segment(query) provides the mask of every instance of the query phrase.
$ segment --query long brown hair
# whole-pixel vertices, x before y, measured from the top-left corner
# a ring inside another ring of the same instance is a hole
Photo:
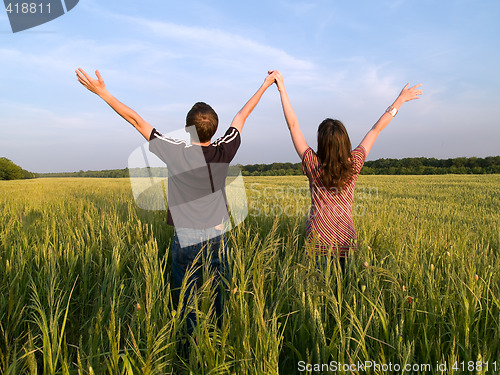
[[[353,166],[351,159],[351,143],[347,132],[341,121],[327,118],[319,125],[317,134],[318,148],[317,155],[321,165],[321,178],[323,183],[327,188],[341,191],[352,177],[354,173]]]

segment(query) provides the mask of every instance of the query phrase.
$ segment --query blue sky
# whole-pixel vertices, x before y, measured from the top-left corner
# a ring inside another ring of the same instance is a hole
[[[307,141],[315,149],[317,125],[328,116],[344,121],[354,147],[407,83],[423,83],[424,97],[404,105],[397,116],[381,134],[368,159],[423,156],[438,158],[499,155],[500,67],[500,4],[498,0],[416,1],[410,0],[362,1],[263,1],[242,2],[82,0],[74,9],[58,19],[33,29],[12,34],[5,11],[0,11],[0,153],[29,171],[48,172],[125,168],[130,153],[144,142],[143,138],[96,96],[84,89],[76,80],[74,70],[79,67],[92,72],[99,69],[110,92],[135,110],[163,133],[183,128],[186,113],[195,101],[206,101],[218,112],[220,121],[218,136],[223,134],[235,114],[259,87],[269,69],[278,69],[283,73],[288,92]],[[277,90],[272,85],[249,118],[242,133],[242,144],[234,163],[298,162],[283,118]]]

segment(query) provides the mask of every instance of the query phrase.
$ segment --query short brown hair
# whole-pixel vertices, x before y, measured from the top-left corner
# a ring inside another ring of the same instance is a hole
[[[196,102],[187,114],[186,119],[186,127],[194,126],[195,126],[197,133],[197,137],[200,143],[210,141],[212,137],[215,133],[217,129],[218,125],[218,116],[211,106],[203,102]]]

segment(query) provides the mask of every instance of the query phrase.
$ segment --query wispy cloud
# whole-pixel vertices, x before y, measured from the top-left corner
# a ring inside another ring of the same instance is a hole
[[[220,61],[230,61],[239,60],[242,66],[249,65],[249,61],[262,60],[264,59],[268,61],[286,68],[291,68],[299,70],[314,70],[316,66],[312,62],[304,59],[294,57],[283,50],[275,47],[260,43],[250,38],[216,29],[189,26],[176,24],[167,22],[153,21],[142,18],[126,16],[116,16],[130,22],[130,24],[140,28],[152,37],[168,40],[173,40],[183,43],[183,52],[187,54],[195,54],[200,59],[208,58]],[[246,60],[250,55],[253,60]]]
[[[88,113],[65,114],[55,110],[26,103],[21,103],[2,100],[0,104],[9,108],[9,115],[3,118],[9,123],[9,127],[5,128],[2,133],[7,132],[14,134],[19,131],[19,127],[23,128],[27,127],[25,136],[30,137],[37,137],[49,135],[58,134],[63,137],[68,134],[63,130],[70,130],[71,132],[81,129],[85,130],[97,128],[91,120],[93,116]]]

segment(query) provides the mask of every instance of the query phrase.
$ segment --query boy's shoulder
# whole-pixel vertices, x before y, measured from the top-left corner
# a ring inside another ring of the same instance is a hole
[[[215,147],[224,146],[225,144],[229,144],[235,142],[241,143],[240,134],[240,132],[234,127],[229,127],[224,135],[225,136],[220,137],[210,144],[211,147]]]
[[[168,144],[178,146],[186,146],[187,142],[184,140],[166,136],[162,135],[156,128],[153,128],[150,135],[149,140],[150,144],[159,143],[158,141],[163,141],[167,143]]]
[[[213,142],[208,146],[204,147],[205,157],[206,155],[207,162],[214,163],[230,163],[234,157],[241,143],[240,133],[237,129],[233,127],[229,127],[224,135]]]

